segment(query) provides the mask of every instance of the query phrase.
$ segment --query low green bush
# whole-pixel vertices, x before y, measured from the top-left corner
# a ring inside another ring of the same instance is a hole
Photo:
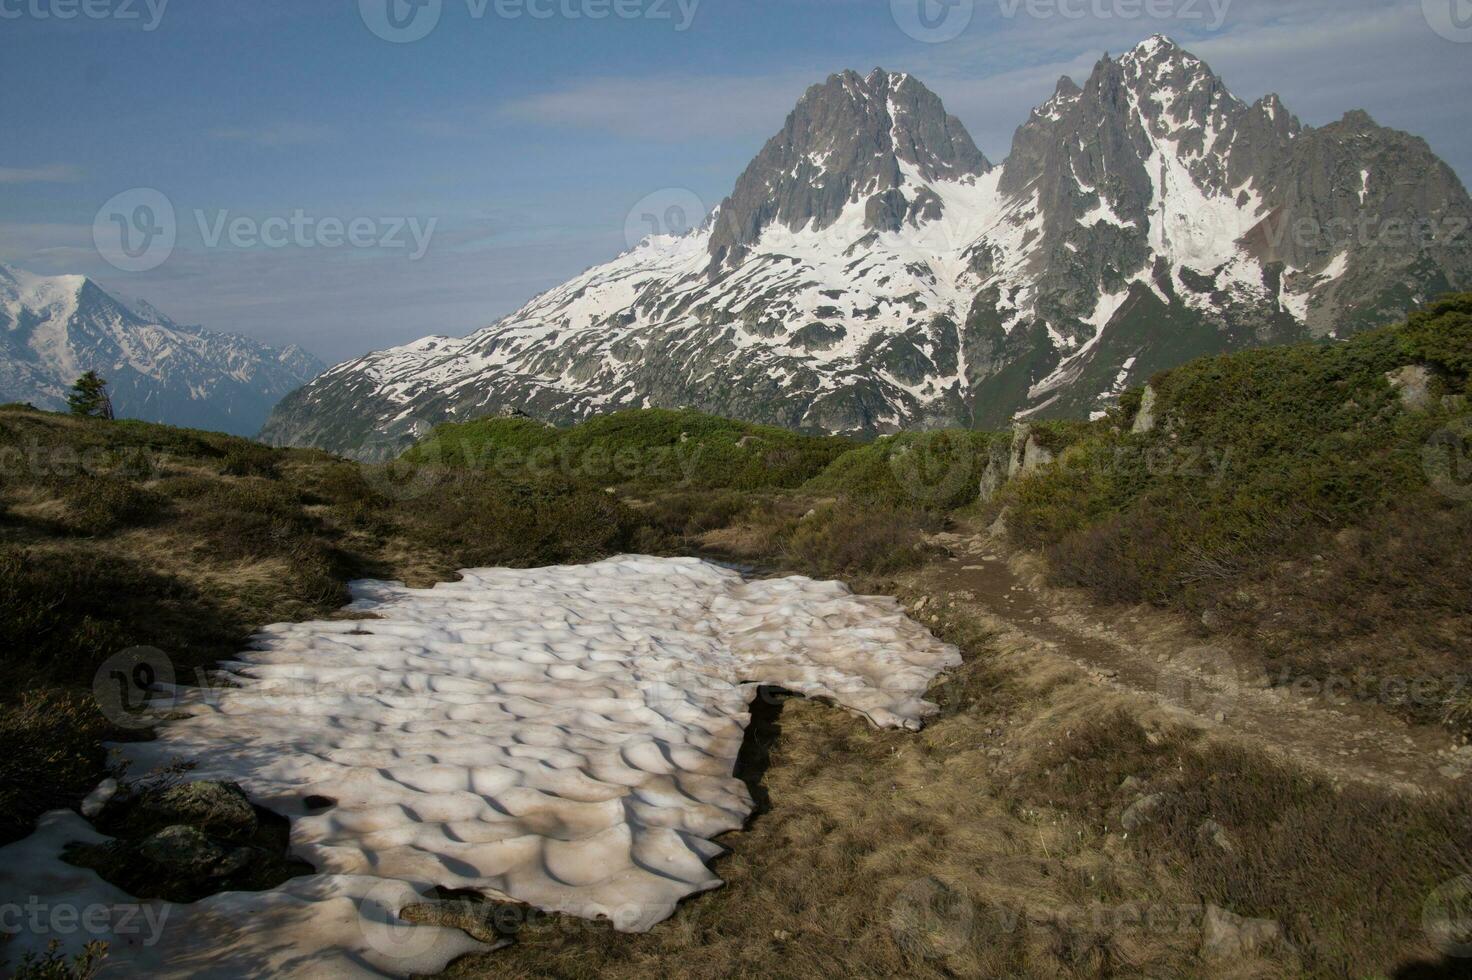
[[[812,494],[841,496],[857,503],[939,511],[955,509],[976,502],[981,478],[993,451],[1010,445],[1010,434],[954,430],[942,430],[882,437],[869,444],[851,449],[806,483],[803,489]]]
[[[789,562],[815,576],[846,578],[891,575],[922,564],[929,554],[922,540],[924,532],[938,530],[939,520],[925,511],[882,508],[857,509],[841,505],[823,505],[798,522],[785,541],[785,556]]]

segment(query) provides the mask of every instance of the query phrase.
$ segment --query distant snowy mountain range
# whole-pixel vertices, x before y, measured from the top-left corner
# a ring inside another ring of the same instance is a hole
[[[42,277],[0,265],[0,403],[27,402],[41,408],[63,411],[70,384],[86,370],[95,370],[107,380],[117,416],[254,436],[281,397],[320,374],[325,365],[296,345],[277,350],[240,335],[213,332],[178,324],[145,302],[118,299],[84,276]]]
[[[1015,417],[1088,416],[1155,372],[1197,355],[1266,343],[1337,336],[1396,319],[1418,303],[1449,289],[1472,288],[1471,202],[1455,174],[1418,138],[1379,126],[1361,111],[1318,129],[1302,125],[1274,95],[1249,105],[1237,100],[1205,63],[1159,35],[1120,57],[1102,59],[1082,86],[1067,78],[1017,131],[1008,160],[993,166],[933,93],[908,74],[844,72],[809,90],[706,225],[684,236],[654,237],[466,338],[433,337],[340,364],[281,402],[262,434],[268,441],[379,455],[413,437],[416,425],[516,409],[559,423],[626,406],[684,406],[804,430],[867,434],[940,425],[998,426]]]

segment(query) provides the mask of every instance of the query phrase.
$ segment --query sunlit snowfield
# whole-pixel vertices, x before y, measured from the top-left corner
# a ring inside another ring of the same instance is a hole
[[[479,945],[461,932],[396,923],[396,912],[435,886],[470,889],[585,918],[607,917],[621,930],[643,931],[672,914],[681,898],[721,885],[707,863],[722,850],[713,838],[743,825],[753,806],[746,785],[733,774],[757,686],[772,685],[830,700],[882,726],[915,728],[937,708],[922,697],[939,671],[960,664],[959,653],[907,618],[895,599],[856,596],[840,583],[797,578],[746,581],[736,572],[694,559],[618,558],[587,566],[464,571],[461,581],[419,591],[376,581],[355,584],[353,610],[378,618],[279,625],[264,630],[211,690],[180,691],[173,707],[189,716],[164,723],[156,741],[122,746],[135,776],[184,758],[197,764],[189,779],[238,781],[255,802],[292,818],[292,849],[320,872],[263,893],[226,893],[189,906],[143,903],[163,925],[163,941],[145,947],[146,930],[113,938],[108,969],[162,975],[324,972],[339,976],[434,971]],[[57,857],[67,840],[103,840],[80,817],[65,811],[47,816],[34,836],[0,851],[0,890],[81,905],[131,903],[127,895]],[[27,935],[8,949],[12,964],[28,947],[56,937]]]

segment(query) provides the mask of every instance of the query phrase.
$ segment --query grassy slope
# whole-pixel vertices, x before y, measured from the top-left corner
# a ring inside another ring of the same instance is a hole
[[[1464,477],[1466,444],[1442,445],[1464,415],[1472,346],[1472,294],[1449,298],[1402,326],[1362,335],[1342,344],[1265,348],[1199,360],[1155,377],[1157,427],[1146,435],[1127,432],[1127,413],[1073,432],[1058,467],[1008,489],[1009,525],[1023,544],[1046,552],[1058,582],[1086,587],[1106,601],[1167,604],[1202,616],[1204,630],[1230,632],[1254,640],[1272,674],[1317,677],[1347,675],[1376,689],[1386,678],[1439,680],[1439,696],[1397,700],[1394,706],[1420,719],[1472,724],[1459,677],[1472,672],[1472,493],[1447,468],[1446,452],[1459,452]],[[1403,409],[1385,374],[1411,364],[1430,364],[1437,372],[1437,406],[1419,413]]]
[[[185,672],[235,650],[259,624],[332,613],[349,578],[365,574],[428,583],[469,565],[579,561],[622,550],[688,552],[713,539],[771,566],[845,577],[870,590],[895,591],[897,574],[926,560],[921,535],[971,500],[982,467],[1003,438],[979,433],[908,434],[860,446],[677,412],[623,413],[562,431],[511,418],[443,427],[399,465],[363,468],[320,453],[272,450],[229,437],[130,423],[108,424],[0,407],[0,627],[21,639],[1,663],[0,736],[11,750],[0,765],[0,840],[24,832],[38,811],[75,802],[102,774],[98,740],[110,735],[88,693],[96,664],[124,644],[161,646]],[[1466,801],[1347,793],[1249,755],[1227,756],[1105,712],[1096,691],[1043,679],[1035,689],[997,665],[987,637],[948,610],[936,626],[965,647],[969,664],[939,692],[947,712],[921,739],[869,732],[861,722],[817,705],[791,704],[769,742],[771,812],[730,842],[738,851],[721,865],[732,887],[695,901],[649,938],[535,931],[485,968],[500,975],[642,974],[656,960],[704,975],[903,971],[920,975],[1193,975],[1193,941],[1103,928],[1055,914],[1097,903],[1217,901],[1243,914],[1282,918],[1312,974],[1377,976],[1425,951],[1416,904],[1434,883],[1464,872],[1472,838]],[[1046,423],[1040,437],[1064,457],[1058,469],[1013,486],[1003,499],[1016,533],[1051,556],[1056,576],[1111,600],[1151,600],[1207,614],[1208,629],[1247,632],[1279,663],[1382,667],[1387,654],[1440,668],[1465,662],[1468,506],[1432,490],[1419,453],[1446,414],[1409,415],[1395,406],[1382,374],[1412,360],[1441,365],[1448,391],[1466,386],[1472,336],[1465,299],[1410,324],[1332,348],[1285,348],[1206,359],[1156,378],[1163,426],[1145,437],[1118,432],[1139,400],[1100,424]],[[940,894],[942,927],[964,901],[965,945],[893,925],[907,884],[933,874],[970,897]],[[1109,833],[1124,774],[1173,793],[1161,822],[1126,842]],[[1252,858],[1227,862],[1197,841],[1201,819],[1221,821]],[[1011,744],[1037,747],[997,764],[983,747],[1010,725],[1026,725]]]

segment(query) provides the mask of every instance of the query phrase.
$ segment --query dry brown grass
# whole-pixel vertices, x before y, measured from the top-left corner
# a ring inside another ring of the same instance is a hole
[[[448,973],[455,977],[833,976],[1008,977],[1205,976],[1193,959],[1199,937],[1183,930],[1131,928],[1125,921],[1142,906],[1175,910],[1193,901],[1165,875],[1097,849],[1080,822],[1065,814],[1013,806],[1008,789],[1021,726],[1039,712],[1062,725],[1038,700],[1069,688],[1043,694],[996,669],[979,628],[957,611],[947,610],[938,627],[970,649],[970,662],[931,691],[944,712],[920,734],[878,730],[836,707],[796,698],[783,700],[777,717],[753,725],[746,762],[766,761],[757,792],[758,814],[745,830],[722,838],[732,852],[714,865],[727,885],[686,902],[674,917],[645,935],[627,935],[565,919],[543,919],[521,930],[512,948],[456,963]]]
[[[722,839],[732,852],[715,863],[725,888],[693,899],[649,934],[632,936],[569,919],[539,917],[517,930],[515,946],[452,965],[451,977],[735,976],[1108,977],[1411,977],[1418,962],[1433,976],[1455,976],[1455,964],[1438,966],[1421,924],[1422,904],[1435,886],[1470,869],[1472,812],[1465,797],[1409,798],[1365,788],[1342,790],[1259,753],[1207,742],[1196,730],[1175,728],[1151,702],[1092,683],[1077,669],[1018,650],[1004,653],[965,608],[942,601],[925,607],[937,631],[967,651],[968,663],[932,688],[943,712],[920,734],[876,731],[836,707],[798,699],[783,700],[780,713],[754,723],[743,764],[758,763],[757,814],[746,829]],[[1201,960],[1202,916],[1208,902],[1245,916],[1278,920],[1292,943],[1226,963]],[[1125,834],[1119,817],[1136,798],[1155,791],[1167,796],[1156,817]],[[1208,819],[1222,824],[1237,850],[1229,855],[1204,843],[1199,829]]]
[[[727,886],[686,902],[672,919],[640,937],[561,918],[530,922],[510,949],[454,964],[451,976],[876,976],[1051,977],[1387,976],[1401,964],[1431,957],[1417,919],[1420,899],[1432,885],[1467,871],[1472,811],[1465,798],[1404,799],[1369,791],[1343,792],[1250,752],[1230,753],[1153,722],[1150,706],[1092,684],[1075,669],[1002,648],[963,608],[932,601],[924,621],[967,652],[967,664],[931,691],[944,710],[923,733],[881,732],[833,706],[793,698],[758,718],[742,760],[759,812],[715,866]],[[174,454],[152,473],[127,479],[163,499],[160,510],[129,511],[89,536],[64,526],[71,503],[45,481],[8,482],[1,491],[0,554],[11,632],[45,657],[8,661],[0,734],[9,750],[0,779],[3,837],[21,834],[37,811],[74,802],[100,775],[97,717],[81,691],[100,657],[132,642],[162,646],[181,664],[206,663],[233,650],[261,623],[332,613],[346,578],[369,574],[426,584],[468,564],[568,562],[630,547],[675,550],[718,547],[763,567],[841,575],[863,590],[901,590],[929,518],[879,508],[849,514],[796,496],[758,497],[750,508],[731,498],[648,500],[639,508],[562,484],[507,489],[490,481],[456,476],[409,500],[384,497],[356,468],[314,453],[259,453],[192,434],[145,430],[136,438],[167,442]],[[1301,957],[1247,958],[1225,969],[1198,959],[1202,902],[1283,922]],[[1120,790],[1126,776],[1171,796],[1156,821],[1125,838],[1117,822],[1136,791]],[[66,418],[0,412],[0,424],[82,439],[93,430]],[[1242,848],[1232,861],[1201,847],[1198,828],[1206,818],[1222,823]],[[1340,600],[1322,577],[1297,587],[1320,604]],[[1391,578],[1374,585],[1372,561],[1358,574],[1387,596],[1404,590]]]

